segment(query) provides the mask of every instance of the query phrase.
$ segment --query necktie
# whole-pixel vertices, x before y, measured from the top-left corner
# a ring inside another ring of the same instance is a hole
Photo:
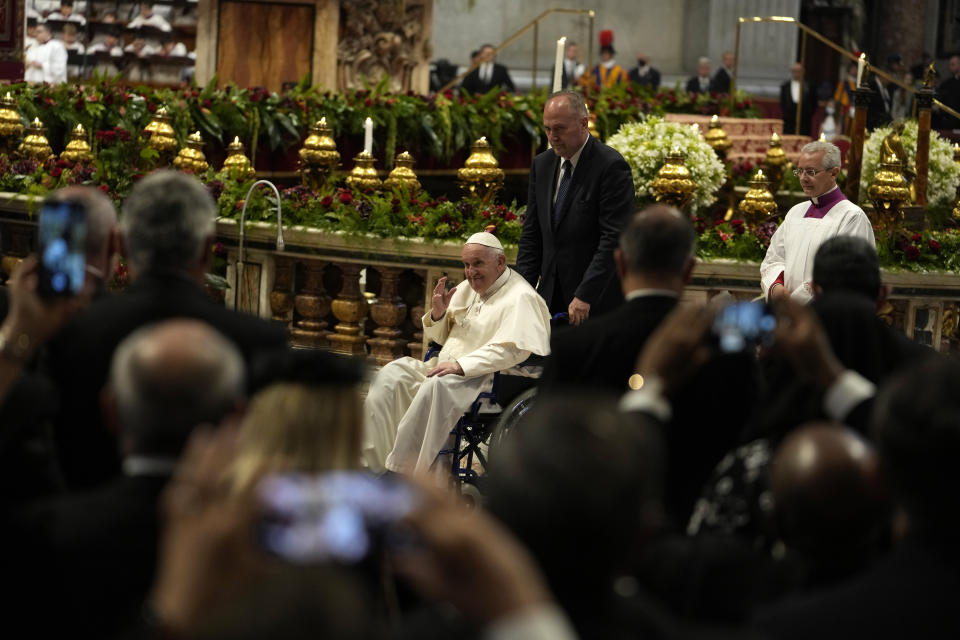
[[[553,210],[553,220],[555,226],[559,219],[559,215],[562,210],[563,204],[568,191],[571,179],[573,167],[569,160],[565,160],[562,165],[563,174],[557,187],[556,198]]]

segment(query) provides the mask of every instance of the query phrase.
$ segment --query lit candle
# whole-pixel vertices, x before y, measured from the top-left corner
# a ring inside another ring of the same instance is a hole
[[[764,177],[762,169],[758,169],[756,176],[757,181],[758,180],[762,180]]]
[[[819,141],[823,142],[827,141],[826,138],[825,133],[823,132],[821,132],[819,137]]]
[[[552,89],[553,93],[562,89],[562,77],[564,53],[566,38],[565,36],[557,41],[555,65]]]
[[[719,119],[717,114],[714,114],[711,118],[711,123],[718,123],[718,121]]]
[[[33,125],[38,127],[41,126],[41,122],[38,117],[35,117],[35,119],[33,123]]]
[[[239,137],[237,136],[235,136],[234,144],[240,144]]]
[[[866,58],[865,53],[861,53],[861,54],[858,60],[857,75],[857,86],[860,86],[862,79],[866,66]]]
[[[890,162],[893,163],[897,163],[898,161],[898,159],[895,153],[891,153],[891,157]]]
[[[372,155],[373,133],[373,120],[368,116],[365,120],[365,131],[364,152]]]
[[[326,121],[325,116],[323,116],[318,123],[320,127],[325,127],[326,125]]]

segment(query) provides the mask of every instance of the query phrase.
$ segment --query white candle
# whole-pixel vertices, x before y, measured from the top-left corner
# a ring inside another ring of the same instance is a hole
[[[365,132],[364,151],[367,153],[372,155],[373,133],[373,120],[368,116],[365,120]]]
[[[858,60],[857,77],[857,86],[860,86],[862,79],[866,66],[866,60],[865,53],[861,53],[861,54]]]
[[[564,36],[557,41],[555,67],[552,90],[554,92],[558,91],[562,89],[562,75],[566,37]]]

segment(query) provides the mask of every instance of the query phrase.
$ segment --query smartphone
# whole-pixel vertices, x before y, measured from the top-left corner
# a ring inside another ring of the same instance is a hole
[[[38,293],[45,297],[66,297],[78,295],[84,288],[86,266],[86,245],[88,229],[86,209],[82,204],[75,202],[62,202],[48,201],[43,204],[39,219],[39,246]]]
[[[265,477],[258,487],[261,506],[259,533],[261,544],[268,553],[297,564],[304,564],[330,561],[351,564],[361,562],[381,547],[394,526],[417,506],[419,499],[414,487],[397,477],[376,476],[360,471],[339,471],[315,475],[296,473],[277,474]]]
[[[738,353],[757,346],[770,346],[777,320],[766,303],[751,301],[734,303],[723,308],[717,313],[712,328],[713,341],[722,353]]]

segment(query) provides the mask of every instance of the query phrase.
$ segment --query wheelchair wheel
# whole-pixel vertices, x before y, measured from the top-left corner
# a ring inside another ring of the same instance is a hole
[[[536,403],[537,388],[533,387],[520,394],[505,406],[495,425],[488,443],[489,450],[488,458],[496,455],[495,451],[502,441],[509,436],[510,432],[526,413]]]

